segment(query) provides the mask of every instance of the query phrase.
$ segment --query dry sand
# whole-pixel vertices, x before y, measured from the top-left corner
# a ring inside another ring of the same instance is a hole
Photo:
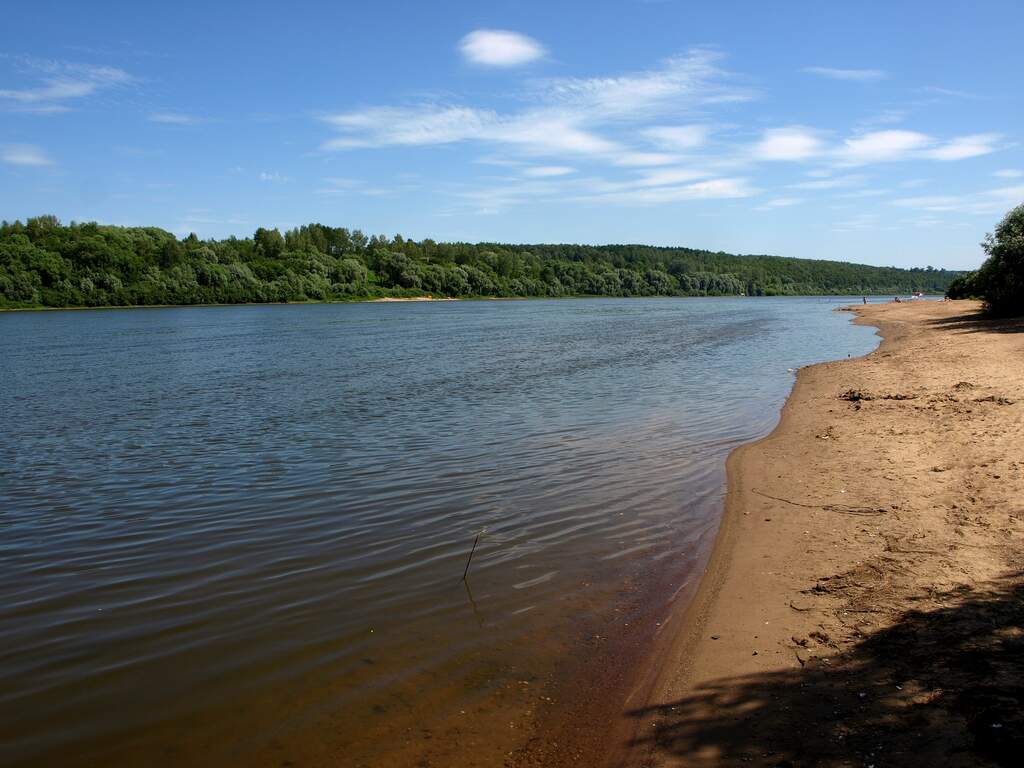
[[[868,357],[803,368],[777,428],[763,441],[740,448],[730,456],[727,510],[710,565],[685,618],[683,631],[659,661],[662,669],[645,706],[633,708],[633,749],[613,762],[647,766],[1019,765],[1024,742],[1024,321],[986,322],[973,302],[924,302],[857,307],[859,322],[878,326],[885,341]]]

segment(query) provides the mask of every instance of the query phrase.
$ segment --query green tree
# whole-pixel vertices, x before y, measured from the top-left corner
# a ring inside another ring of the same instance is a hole
[[[1024,203],[1009,211],[993,232],[986,236],[983,247],[988,257],[974,278],[974,284],[990,313],[1000,316],[1013,316],[1024,315]]]

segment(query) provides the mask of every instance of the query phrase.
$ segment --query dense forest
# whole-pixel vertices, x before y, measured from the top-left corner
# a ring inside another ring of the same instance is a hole
[[[71,307],[341,300],[389,296],[493,297],[895,294],[917,290],[942,293],[959,273],[930,268],[905,270],[837,262],[767,256],[740,256],[694,249],[628,245],[522,245],[421,241],[365,235],[361,231],[312,224],[287,231],[259,228],[251,239],[201,240],[193,234],[181,240],[160,228],[107,226],[94,223],[61,224],[54,216],[0,223],[0,307]]]

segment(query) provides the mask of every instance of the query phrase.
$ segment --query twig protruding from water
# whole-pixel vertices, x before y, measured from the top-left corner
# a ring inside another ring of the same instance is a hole
[[[475,537],[473,545],[469,554],[462,579],[462,581],[466,581],[471,562],[481,535],[487,529],[482,529]]]

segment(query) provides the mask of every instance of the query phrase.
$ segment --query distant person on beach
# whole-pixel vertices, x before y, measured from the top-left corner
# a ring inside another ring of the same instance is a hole
[[[863,304],[867,304],[866,296],[865,296],[863,297],[862,298]]]

